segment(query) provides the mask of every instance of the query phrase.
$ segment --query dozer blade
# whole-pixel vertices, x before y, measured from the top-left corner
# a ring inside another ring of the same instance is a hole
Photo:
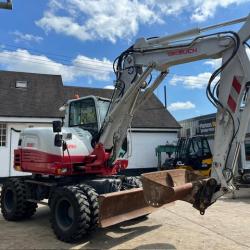
[[[145,200],[142,188],[135,188],[133,189],[105,194],[99,196],[99,221],[100,227],[106,227],[117,224],[121,222],[140,217],[144,215],[150,214],[156,208],[149,206]]]
[[[211,203],[211,198],[215,190],[217,182],[211,178],[207,179],[190,171],[182,169],[172,170],[161,171],[143,174],[141,179],[142,181],[144,193],[145,198],[148,204],[154,207],[159,207],[165,204],[178,200],[182,200],[191,203],[197,209],[204,214],[205,210]]]

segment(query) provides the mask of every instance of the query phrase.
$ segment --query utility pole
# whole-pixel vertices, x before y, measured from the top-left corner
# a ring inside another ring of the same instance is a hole
[[[12,0],[7,0],[4,2],[0,2],[0,9],[5,9],[12,10]]]
[[[167,98],[166,87],[164,84],[164,105],[167,110]]]

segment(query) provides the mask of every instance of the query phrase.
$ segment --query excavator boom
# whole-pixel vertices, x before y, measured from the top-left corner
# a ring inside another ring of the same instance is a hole
[[[216,199],[228,192],[235,191],[234,178],[237,174],[237,161],[240,150],[240,146],[243,142],[250,117],[250,96],[248,92],[250,85],[250,63],[246,51],[247,41],[250,37],[250,16],[243,18],[197,30],[193,30],[165,37],[148,39],[142,38],[137,40],[135,44],[121,54],[114,65],[116,76],[115,88],[108,115],[105,120],[99,142],[103,144],[106,149],[112,151],[111,161],[115,159],[126,135],[136,109],[148,98],[164,79],[172,66],[204,59],[222,59],[222,65],[211,75],[206,91],[208,97],[212,104],[217,108],[216,127],[211,174],[211,178],[203,179],[199,176],[184,170],[174,170],[151,173],[142,175],[142,180],[145,199],[149,205],[157,207],[176,200],[183,200],[190,203],[203,214],[206,208],[216,201]],[[198,35],[202,32],[241,22],[245,23],[237,33],[232,31],[222,31],[210,34]],[[158,76],[152,81],[152,72],[159,72]],[[241,112],[243,100],[245,109]],[[185,37],[190,39],[181,40]]]
[[[128,193],[123,191],[106,195],[100,198],[101,216],[101,222],[102,226],[114,224],[118,222],[139,216],[149,212],[148,205],[152,207],[158,207],[176,200],[182,200],[190,203],[203,214],[208,207],[224,194],[235,190],[234,178],[237,174],[237,160],[250,118],[250,96],[248,92],[250,85],[250,64],[246,49],[247,41],[250,37],[250,16],[201,29],[196,29],[164,37],[147,39],[143,38],[137,40],[136,43],[118,56],[114,64],[116,77],[115,86],[108,112],[99,134],[98,141],[107,150],[111,153],[109,164],[113,164],[117,158],[136,109],[146,101],[168,74],[169,68],[176,65],[187,63],[204,59],[222,59],[222,64],[210,77],[206,91],[207,96],[213,105],[217,108],[216,127],[211,174],[209,178],[197,175],[187,170],[180,169],[143,174],[142,178],[143,190],[132,190]],[[220,31],[215,33],[200,35],[200,33],[225,26],[241,22],[245,22],[238,32],[228,31]],[[159,73],[152,81],[152,72]],[[243,100],[245,109],[241,112]]]

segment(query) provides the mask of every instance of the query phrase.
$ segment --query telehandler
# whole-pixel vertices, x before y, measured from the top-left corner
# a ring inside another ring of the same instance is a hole
[[[187,137],[183,137],[179,138],[175,147],[174,155],[166,159],[166,160],[162,166],[162,168],[166,170],[173,169],[184,169],[192,171],[196,173],[205,177],[209,177],[211,172],[212,155],[208,141],[205,136],[197,135],[198,136]]]

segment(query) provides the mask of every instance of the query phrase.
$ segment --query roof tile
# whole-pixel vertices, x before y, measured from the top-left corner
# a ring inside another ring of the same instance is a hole
[[[76,93],[80,96],[94,95],[106,98],[110,98],[113,90],[105,89],[92,88],[69,86],[63,86],[62,78],[58,75],[52,75],[29,73],[5,71],[0,71],[0,116],[17,117],[43,117],[50,118],[59,117],[63,116],[59,109],[68,99],[73,99]],[[133,119],[132,124],[132,128],[180,128],[180,126],[174,118],[164,107],[154,94],[148,101],[137,110]],[[23,89],[15,88],[16,81],[27,81],[28,85],[27,89]]]

